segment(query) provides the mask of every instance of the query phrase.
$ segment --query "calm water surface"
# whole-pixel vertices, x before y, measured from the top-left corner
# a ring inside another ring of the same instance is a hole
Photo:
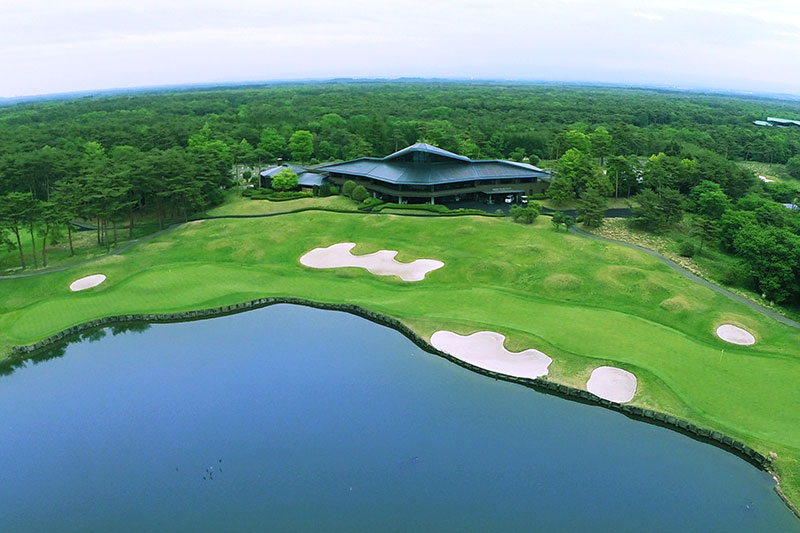
[[[65,357],[26,366],[0,379],[0,531],[89,531],[196,530],[349,531],[404,530],[471,531],[800,531],[800,523],[774,494],[772,477],[725,451],[598,407],[582,405],[477,375],[421,350],[398,333],[347,314],[283,305],[209,321],[154,326],[142,333],[126,333],[70,345]]]

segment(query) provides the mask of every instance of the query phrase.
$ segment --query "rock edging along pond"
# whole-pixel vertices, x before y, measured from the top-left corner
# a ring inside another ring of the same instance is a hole
[[[162,323],[191,321],[233,314],[278,304],[300,305],[326,310],[346,312],[398,331],[426,352],[437,355],[474,372],[499,380],[515,383],[547,393],[585,403],[599,405],[622,413],[629,417],[671,429],[691,437],[717,446],[735,454],[761,469],[771,471],[771,460],[744,443],[712,429],[700,427],[690,422],[667,414],[636,406],[618,403],[598,397],[588,391],[552,382],[542,378],[520,378],[484,369],[473,365],[435,348],[425,339],[399,320],[356,305],[326,303],[291,297],[267,297],[232,305],[185,312],[152,314],[130,314],[110,316],[79,324],[32,344],[13,347],[10,359],[25,359],[55,343],[69,340],[79,334],[97,328],[116,324],[136,322]],[[800,517],[798,510],[786,499],[778,485],[776,490],[792,511]]]

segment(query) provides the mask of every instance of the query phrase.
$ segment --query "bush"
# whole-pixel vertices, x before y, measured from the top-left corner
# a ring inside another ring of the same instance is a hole
[[[245,197],[251,197],[255,191],[253,188],[245,188],[242,192],[242,196]]]
[[[272,188],[279,191],[287,191],[296,188],[298,185],[298,176],[293,171],[288,168],[285,168],[272,177]]]
[[[408,204],[382,203],[372,209],[372,213],[378,213],[386,209],[399,210],[427,211],[435,214],[444,215],[471,215],[494,216],[504,216],[503,210],[497,210],[496,214],[491,214],[479,209],[470,209],[460,208],[452,210],[443,205],[437,204]]]
[[[374,207],[380,205],[384,203],[381,199],[370,197],[368,197],[362,202],[364,207],[368,208],[370,207]]]
[[[351,192],[350,196],[354,201],[358,202],[362,202],[368,198],[369,198],[369,193],[365,187],[361,185],[357,185]]]
[[[270,189],[259,189],[253,191],[249,196],[251,199],[256,200],[283,201],[310,197],[313,195],[311,191],[284,191],[276,192]]]
[[[207,196],[207,201],[209,205],[214,206],[222,204],[225,200],[225,194],[223,190],[218,188],[210,191]]]
[[[731,286],[735,286],[740,284],[743,278],[741,269],[735,266],[729,266],[723,270],[721,278],[721,282],[727,285]]]
[[[557,229],[562,225],[564,226],[565,230],[567,230],[576,223],[575,222],[574,217],[565,214],[561,211],[555,211],[552,215],[551,224]]]
[[[314,187],[314,192],[316,196],[325,197],[337,195],[339,193],[339,189],[335,185],[331,184],[323,184],[317,187]]]
[[[684,241],[679,244],[678,249],[678,253],[683,257],[689,258],[695,256],[695,248],[694,244],[688,241]]]
[[[526,207],[515,205],[511,207],[510,214],[515,222],[530,224],[539,216],[541,208],[540,204],[533,202]]]
[[[352,180],[347,180],[343,185],[341,190],[343,195],[350,197],[352,197],[352,193],[353,191],[357,186],[356,182]]]

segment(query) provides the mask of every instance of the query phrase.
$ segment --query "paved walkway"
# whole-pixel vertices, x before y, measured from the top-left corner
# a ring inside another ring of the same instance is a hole
[[[653,257],[677,272],[694,281],[712,290],[763,314],[780,322],[795,328],[800,328],[800,323],[777,313],[772,310],[712,283],[696,275],[682,267],[673,261],[654,251],[637,245],[593,235],[583,231],[574,226],[569,229],[573,233],[594,240],[616,244],[641,251]]]

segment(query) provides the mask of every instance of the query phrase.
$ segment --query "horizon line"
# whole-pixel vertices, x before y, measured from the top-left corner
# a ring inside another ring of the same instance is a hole
[[[800,93],[773,92],[717,87],[702,85],[673,85],[653,83],[646,84],[608,82],[593,80],[540,79],[528,78],[500,78],[396,76],[398,77],[328,77],[282,78],[267,80],[216,81],[104,88],[10,96],[0,96],[0,107],[46,100],[65,100],[96,96],[101,97],[143,92],[168,92],[172,90],[189,89],[252,87],[273,85],[355,83],[422,83],[426,82],[449,83],[482,84],[557,85],[655,90],[749,97],[758,97],[788,101],[800,101]]]

